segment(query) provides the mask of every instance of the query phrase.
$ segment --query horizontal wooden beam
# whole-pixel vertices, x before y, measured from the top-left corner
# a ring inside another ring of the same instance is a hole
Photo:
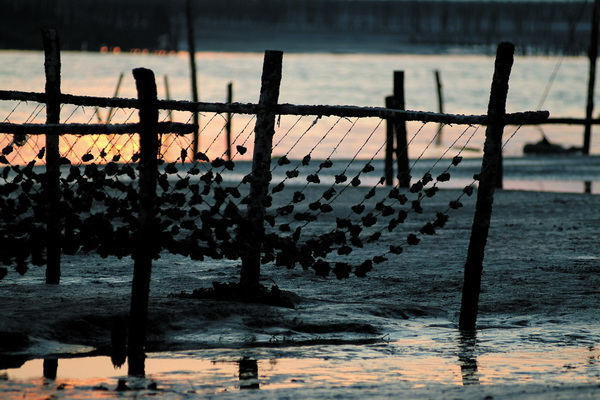
[[[275,111],[279,115],[334,116],[343,117],[371,117],[385,119],[396,118],[400,120],[443,123],[447,124],[488,125],[501,122],[507,125],[535,125],[545,123],[549,116],[549,111],[532,111],[507,114],[502,121],[493,121],[486,115],[473,115],[447,114],[421,111],[401,110],[390,109],[381,107],[362,107],[347,105],[304,105],[278,104]],[[167,100],[158,100],[159,109],[179,111],[250,114],[256,114],[258,105],[249,103],[213,103]],[[60,98],[60,103],[84,106],[122,108],[138,108],[138,99],[132,99],[81,96],[62,94]],[[36,101],[42,103],[46,100],[45,94],[41,93],[8,91],[0,91],[0,100]]]
[[[77,123],[63,124],[26,124],[0,123],[0,133],[16,134],[39,135],[43,134],[52,135],[72,134],[77,135],[110,134],[134,134],[140,132],[140,124],[81,124]],[[166,133],[187,134],[192,132],[197,129],[196,125],[170,122],[161,122],[157,124],[157,133]]]

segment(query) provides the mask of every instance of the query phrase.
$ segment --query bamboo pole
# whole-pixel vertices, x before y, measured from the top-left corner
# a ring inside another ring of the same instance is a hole
[[[156,213],[156,206],[155,202],[158,170],[157,156],[158,158],[159,141],[156,127],[158,122],[157,91],[154,74],[150,69],[138,68],[133,70],[138,96],[140,103],[139,116],[141,128],[139,133],[140,147],[139,204],[139,226],[137,234],[137,241],[133,256],[134,260],[134,271],[132,283],[128,344],[128,374],[132,376],[145,376],[144,354],[147,320],[147,312],[149,297],[152,261],[158,251]]]
[[[486,130],[486,137],[475,212],[465,268],[459,326],[460,330],[475,330],[478,308],[485,247],[487,242],[491,218],[494,192],[495,190],[498,171],[498,159],[502,150],[502,139],[504,124],[501,122],[495,125],[490,125]],[[514,46],[510,43],[500,43],[498,47],[488,109],[488,114],[491,118],[502,117],[505,111],[508,88],[508,82],[513,62]]]
[[[593,9],[590,44],[588,54],[590,64],[588,82],[586,113],[586,122],[584,128],[584,141],[582,149],[582,153],[589,156],[591,144],[591,129],[592,125],[590,121],[592,117],[594,106],[594,95],[595,87],[596,69],[598,50],[598,26],[600,23],[600,0],[595,0]]]
[[[47,204],[47,260],[45,280],[47,284],[59,284],[61,273],[61,234],[60,217],[58,212],[60,197],[60,165],[59,136],[46,135],[46,185],[45,189]],[[53,29],[42,29],[45,59],[44,63],[46,82],[45,86],[46,104],[46,124],[58,124],[60,120],[61,65],[59,40],[58,33]]]
[[[134,134],[140,132],[140,124],[135,123],[127,124],[89,124],[79,123],[57,124],[28,124],[0,123],[0,133],[55,136],[64,134],[85,135],[110,134]],[[191,133],[197,129],[197,125],[172,122],[158,122],[157,127],[157,133],[174,133],[183,135]]]
[[[192,9],[191,0],[186,0],[186,14],[187,30],[188,48],[190,63],[191,89],[192,93],[192,101],[196,104],[199,100],[197,77],[197,71],[195,57],[195,44],[194,21]],[[193,133],[193,149],[194,155],[198,153],[199,143],[199,129]],[[193,123],[199,127],[199,114],[196,110],[193,115]]]
[[[488,115],[443,114],[423,111],[389,109],[382,107],[362,107],[350,105],[308,105],[280,104],[276,106],[276,115],[292,115],[333,116],[357,118],[365,117],[388,118],[396,118],[405,121],[435,122],[449,124],[461,124],[488,125],[499,121],[490,119]],[[158,100],[158,109],[191,112],[206,112],[223,113],[230,112],[238,114],[256,114],[258,105],[251,103],[215,103],[168,100]],[[84,106],[94,106],[124,108],[139,108],[138,99],[116,99],[104,97],[81,96],[68,94],[61,94],[60,99],[61,104],[68,104]],[[553,121],[548,119],[549,115],[548,111],[527,111],[507,114],[503,119],[505,125],[537,125]],[[24,92],[0,90],[0,100],[35,101],[43,103],[47,100],[44,93]],[[581,124],[586,120],[565,118],[553,123]],[[600,124],[599,118],[592,123]]]
[[[248,209],[248,218],[246,230],[246,251],[242,258],[242,266],[240,280],[240,285],[246,294],[250,295],[259,287],[261,246],[264,235],[264,224],[265,210],[264,201],[268,195],[268,189],[271,178],[271,158],[272,144],[275,128],[276,107],[279,96],[282,71],[282,63],[283,53],[279,51],[265,51],[259,104],[257,112],[252,168],[252,177],[250,189]]]
[[[114,93],[113,98],[119,97],[118,96],[124,75],[122,71],[119,76],[117,84]],[[109,123],[111,120],[114,113],[114,107],[111,107],[108,112],[105,123]]]

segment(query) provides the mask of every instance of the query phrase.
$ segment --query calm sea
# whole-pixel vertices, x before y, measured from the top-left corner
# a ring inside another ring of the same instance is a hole
[[[383,106],[385,96],[391,95],[394,70],[405,70],[405,93],[407,109],[438,112],[438,103],[434,70],[441,73],[445,112],[457,114],[486,114],[494,60],[493,56],[466,54],[423,55],[399,54],[291,54],[285,54],[280,103],[373,106]],[[152,54],[62,52],[62,93],[95,96],[113,96],[121,73],[123,77],[119,92],[119,97],[136,97],[131,70],[137,67],[148,67],[156,73],[159,97],[180,100],[191,99],[188,54],[156,55]],[[553,117],[583,117],[585,112],[588,66],[587,58],[580,57],[516,56],[511,78],[507,111],[549,110]],[[314,117],[283,117],[279,122],[273,153],[299,159],[311,150],[313,158],[362,159],[381,158],[385,126],[374,118],[358,121],[324,117],[313,126]],[[232,81],[234,102],[258,102],[262,61],[262,53],[212,53],[202,52],[197,54],[200,100],[208,102],[226,102],[226,85]],[[459,126],[443,127],[441,146],[432,142],[439,125],[414,122],[408,124],[409,139],[414,137],[409,150],[410,159],[459,155],[480,158],[485,128]],[[42,52],[2,51],[0,55],[0,89],[40,92],[44,90],[44,60]],[[524,144],[539,141],[544,134],[549,140],[567,147],[582,145],[584,128],[576,126],[547,126],[540,127],[507,127],[505,131],[505,157],[521,157]],[[222,132],[224,121],[220,116],[204,115],[200,119],[204,130],[200,147],[215,156],[223,154],[224,141],[216,136]],[[0,120],[13,122],[43,122],[44,114],[33,105],[2,102],[0,106]],[[61,113],[64,122],[98,122],[94,109],[65,107]],[[238,115],[234,120],[234,140],[239,144],[252,145],[248,136],[253,125],[247,116]],[[598,176],[598,160],[592,156],[592,162],[581,160],[573,163],[585,166],[585,178]],[[113,122],[137,121],[132,110],[115,110]],[[549,179],[578,180],[582,170],[573,171],[566,168],[557,168],[564,176],[553,176]],[[592,154],[600,154],[600,135],[595,132],[592,138]],[[188,122],[191,116],[185,113],[175,113],[175,121]],[[600,95],[596,94],[596,103],[600,105]],[[551,160],[547,166],[555,166],[556,162]],[[101,116],[107,114],[109,110],[101,110]],[[319,146],[313,147],[324,137]]]

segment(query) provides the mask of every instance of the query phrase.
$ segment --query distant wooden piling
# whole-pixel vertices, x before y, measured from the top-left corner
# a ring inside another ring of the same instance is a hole
[[[45,134],[46,156],[46,184],[44,190],[47,203],[46,211],[47,231],[47,260],[45,280],[47,284],[59,284],[61,273],[61,226],[59,213],[60,189],[60,165],[59,136]],[[57,31],[53,29],[43,29],[42,33],[45,58],[44,64],[46,81],[45,87],[46,101],[46,124],[56,124],[60,123],[61,67],[59,38]]]
[[[501,155],[502,149],[502,138],[505,122],[501,120],[505,115],[508,84],[514,56],[514,46],[510,43],[502,43],[498,46],[488,108],[488,117],[500,121],[487,127],[481,173],[479,179],[476,207],[464,273],[464,280],[459,325],[460,330],[472,330],[476,328],[484,254],[488,236],[491,218],[494,193],[498,171],[497,157]]]
[[[163,77],[165,93],[165,98],[168,102],[169,101],[171,100],[170,89],[169,80],[167,75],[164,75]],[[173,111],[171,110],[167,110],[169,122],[173,122]]]
[[[436,88],[438,103],[438,112],[443,115],[444,112],[444,105],[443,92],[442,87],[441,74],[439,70],[435,70],[434,73],[436,84]],[[443,126],[445,125],[440,123],[438,129],[436,139],[436,145],[441,147],[442,142],[442,138]]]
[[[252,168],[252,176],[249,196],[246,247],[242,261],[240,285],[246,293],[251,293],[258,288],[259,284],[261,258],[261,246],[264,235],[265,200],[268,196],[268,190],[271,179],[271,155],[273,138],[275,131],[276,108],[279,96],[282,73],[282,67],[283,51],[266,51],[264,59],[260,95],[257,112]]]
[[[591,133],[592,123],[591,123],[594,106],[594,97],[595,87],[596,69],[598,50],[598,33],[600,21],[600,0],[595,0],[593,9],[591,30],[590,45],[588,55],[590,64],[588,82],[586,113],[586,120],[584,128],[584,141],[582,149],[583,154],[589,155],[591,144]]]
[[[400,187],[410,187],[410,178],[408,177],[409,169],[408,143],[407,138],[406,120],[397,118],[394,121],[394,130],[396,138],[396,159],[398,168],[397,173]],[[404,71],[394,71],[393,80],[394,78],[393,95],[394,109],[401,110],[405,110],[404,76]]]
[[[144,362],[145,358],[144,352],[146,336],[147,312],[149,297],[152,261],[158,251],[156,213],[157,161],[159,146],[159,141],[157,131],[158,122],[157,89],[154,74],[150,69],[138,68],[133,70],[139,101],[139,108],[140,130],[139,136],[140,150],[139,187],[139,223],[134,252],[134,271],[132,285],[128,343],[129,375],[136,376],[145,376]]]

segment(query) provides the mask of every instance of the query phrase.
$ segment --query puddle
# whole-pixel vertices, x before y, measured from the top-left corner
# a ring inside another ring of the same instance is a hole
[[[467,386],[489,387],[523,385],[598,385],[600,381],[600,348],[595,327],[566,325],[517,327],[506,323],[479,331],[477,336],[463,336],[443,325],[427,324],[419,333],[416,326],[405,325],[404,335],[396,340],[364,345],[328,345],[280,347],[224,348],[149,354],[145,364],[146,378],[127,378],[127,364],[118,369],[114,368],[110,357],[89,357],[29,360],[19,368],[0,371],[0,396],[4,399],[20,399],[77,398],[86,399],[115,397],[131,398],[192,399],[228,395],[246,398],[309,398],[330,395],[343,399],[364,398],[365,391],[396,393],[434,387],[443,390]]]

